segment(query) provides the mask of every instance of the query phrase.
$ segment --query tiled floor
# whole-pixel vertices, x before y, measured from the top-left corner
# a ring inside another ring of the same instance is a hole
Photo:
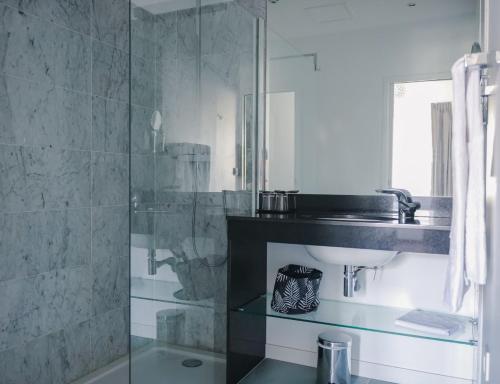
[[[311,367],[288,363],[270,359],[266,359],[244,379],[239,384],[316,384],[316,369]],[[353,377],[351,384],[395,384],[377,380],[358,377]]]

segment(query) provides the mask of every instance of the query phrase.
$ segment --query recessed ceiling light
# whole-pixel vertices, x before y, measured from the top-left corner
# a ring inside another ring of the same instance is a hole
[[[275,4],[279,2],[279,0],[269,0],[270,3]]]
[[[417,4],[413,2],[409,2],[411,3],[408,3],[408,7],[415,7],[416,5]]]

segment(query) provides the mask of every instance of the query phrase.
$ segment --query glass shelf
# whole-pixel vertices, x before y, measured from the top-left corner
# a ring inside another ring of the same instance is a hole
[[[403,336],[475,346],[477,342],[475,337],[477,333],[472,319],[464,316],[456,316],[457,319],[463,322],[463,330],[448,336],[435,335],[412,330],[394,325],[394,321],[411,310],[405,309],[355,303],[322,299],[319,308],[314,312],[301,315],[289,315],[276,312],[271,309],[271,295],[269,294],[258,298],[243,307],[237,308],[236,311],[260,316],[265,316],[305,322],[316,323],[346,328]]]
[[[291,384],[316,384],[316,377],[317,373],[316,368],[270,359],[265,359],[244,378],[238,384],[284,383]],[[394,384],[389,382],[353,376],[351,379],[351,384]]]
[[[176,304],[180,304],[188,306],[194,306],[206,308],[214,308],[214,299],[209,299],[195,301],[193,300],[184,300],[177,297],[173,294],[183,289],[180,283],[161,280],[138,278],[131,278],[131,298],[156,301]]]

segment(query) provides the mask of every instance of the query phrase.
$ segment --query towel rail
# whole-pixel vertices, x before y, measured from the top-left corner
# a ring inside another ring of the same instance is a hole
[[[500,64],[500,51],[495,51],[493,52],[482,52],[467,54],[465,56],[465,66],[467,67],[474,66],[478,65],[482,67],[487,67],[494,66]]]
[[[465,67],[480,66],[481,70],[480,74],[481,86],[481,101],[483,113],[483,127],[486,129],[488,125],[488,117],[489,113],[488,108],[488,98],[495,90],[495,86],[488,86],[489,73],[488,69],[500,64],[500,51],[496,51],[494,52],[480,52],[468,54],[465,55]]]

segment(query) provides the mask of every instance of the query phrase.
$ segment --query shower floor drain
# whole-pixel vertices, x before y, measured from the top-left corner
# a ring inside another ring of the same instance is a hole
[[[182,364],[184,367],[193,368],[201,366],[203,364],[201,360],[197,359],[187,359],[183,361]]]

